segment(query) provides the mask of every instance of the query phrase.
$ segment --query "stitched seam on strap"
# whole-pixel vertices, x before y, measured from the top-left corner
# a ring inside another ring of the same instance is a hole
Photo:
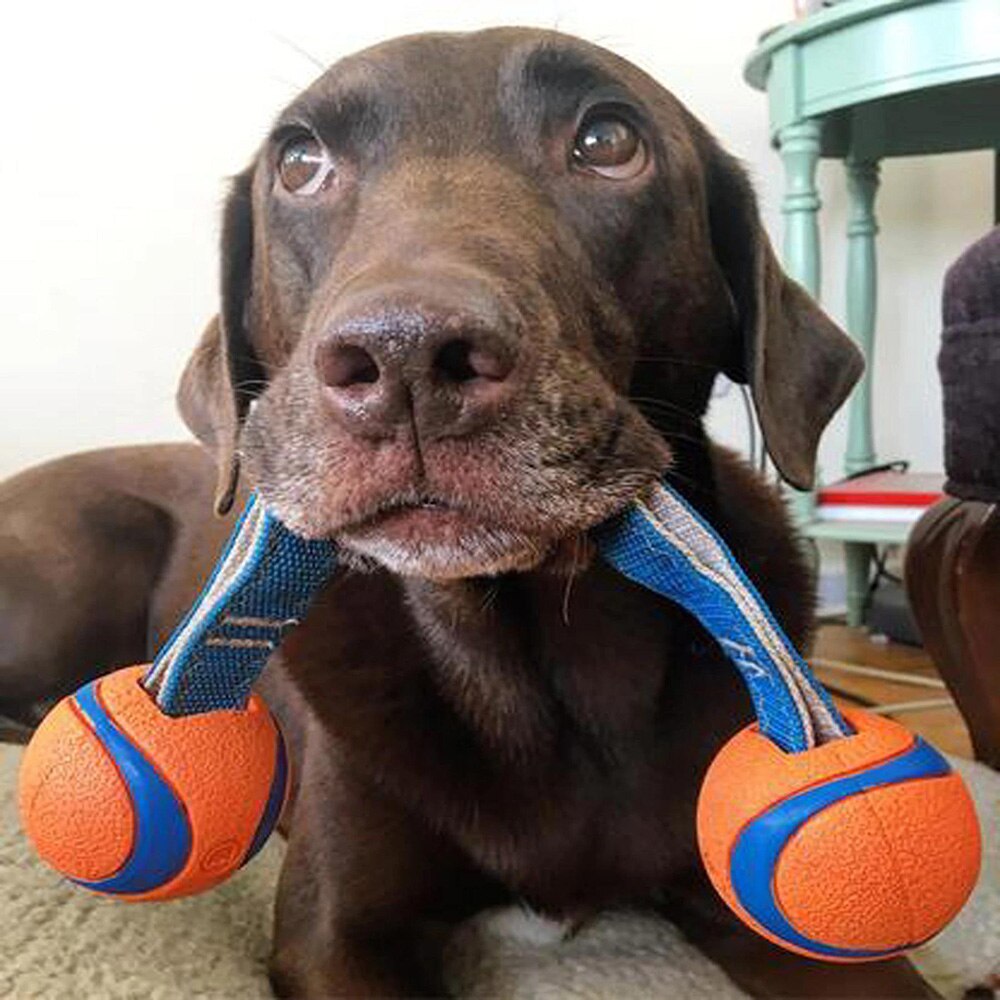
[[[729,578],[715,567],[706,564],[702,555],[691,548],[687,541],[665,525],[641,502],[637,502],[637,507],[650,524],[664,540],[683,554],[693,570],[724,590],[733,600],[747,623],[758,637],[782,678],[799,714],[806,740],[809,746],[815,745],[816,740],[812,716],[805,702],[800,688],[788,666],[789,656],[755,601],[738,580]],[[713,548],[724,558],[724,554],[714,544],[714,540],[706,538]]]

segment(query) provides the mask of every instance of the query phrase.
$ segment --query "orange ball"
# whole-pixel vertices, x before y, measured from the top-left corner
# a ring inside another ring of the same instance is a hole
[[[122,669],[95,681],[58,703],[42,722],[25,751],[19,777],[19,805],[23,828],[43,860],[64,875],[91,890],[134,900],[160,900],[198,893],[226,879],[260,849],[275,825],[286,795],[287,762],[281,733],[263,701],[253,695],[245,708],[174,717],[163,714],[140,683],[146,666]]]
[[[756,725],[743,729],[724,746],[707,772],[698,802],[697,825],[701,854],[712,883],[731,909],[752,928],[782,947],[814,958],[846,962],[890,958],[929,939],[957,914],[975,885],[980,865],[980,831],[972,802],[962,781],[938,752],[896,722],[861,711],[843,711],[856,733],[801,753],[786,753],[760,734]]]

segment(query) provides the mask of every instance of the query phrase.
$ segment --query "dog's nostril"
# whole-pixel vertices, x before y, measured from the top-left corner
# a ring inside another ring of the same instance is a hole
[[[371,384],[377,382],[380,376],[379,368],[373,356],[363,348],[356,345],[325,345],[317,352],[316,363],[320,378],[329,387],[342,389],[361,384]]]
[[[512,366],[509,360],[501,354],[463,340],[454,340],[444,345],[437,353],[434,363],[435,372],[446,380],[459,383],[471,381],[478,378],[493,381],[503,381],[510,373]]]
[[[434,368],[435,372],[449,381],[458,382],[466,382],[478,376],[470,361],[471,347],[466,341],[456,340],[448,343],[439,350],[434,361]]]

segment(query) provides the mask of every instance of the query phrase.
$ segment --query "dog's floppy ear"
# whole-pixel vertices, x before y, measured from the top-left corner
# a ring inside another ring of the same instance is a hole
[[[814,484],[816,455],[821,434],[864,370],[863,356],[846,334],[828,317],[805,290],[783,273],[759,218],[754,192],[741,166],[705,135],[702,147],[705,163],[708,211],[713,251],[732,294],[736,316],[735,336],[725,372],[733,381],[749,384],[768,451],[785,481],[803,490]]]
[[[215,453],[219,476],[215,501],[216,513],[223,514],[229,510],[234,499],[239,473],[238,436],[251,402],[262,384],[260,367],[254,354],[248,329],[253,248],[253,227],[251,192],[253,167],[234,178],[224,209],[221,242],[221,312],[209,323],[182,374],[177,394],[177,403],[182,417],[195,436]]]

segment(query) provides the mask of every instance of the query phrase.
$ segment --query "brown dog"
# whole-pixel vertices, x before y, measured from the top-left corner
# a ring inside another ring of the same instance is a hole
[[[440,994],[439,932],[486,905],[517,897],[544,914],[577,922],[616,904],[656,904],[753,993],[770,996],[932,996],[906,962],[832,966],[785,954],[734,923],[702,878],[693,838],[695,793],[713,752],[751,713],[733,669],[691,618],[594,561],[585,534],[664,472],[722,532],[795,641],[809,641],[811,588],[778,493],[706,439],[701,420],[717,372],[749,384],[773,460],[789,482],[811,483],[817,438],[862,368],[851,343],[777,267],[743,172],[677,100],[634,67],[603,50],[556,33],[504,28],[470,35],[422,35],[390,42],[336,64],[281,115],[251,166],[236,179],[224,216],[222,308],[185,371],[178,400],[188,424],[218,458],[217,508],[230,509],[241,464],[283,521],[307,536],[336,536],[356,569],[332,582],[268,668],[265,686],[292,743],[299,783],[278,899],[272,979],[281,995],[365,997]],[[12,480],[0,496],[9,535],[0,552],[9,609],[0,708],[26,726],[41,703],[78,682],[68,665],[138,660],[145,628],[158,640],[191,598],[226,529],[207,515],[208,463],[193,447],[83,455]]]

